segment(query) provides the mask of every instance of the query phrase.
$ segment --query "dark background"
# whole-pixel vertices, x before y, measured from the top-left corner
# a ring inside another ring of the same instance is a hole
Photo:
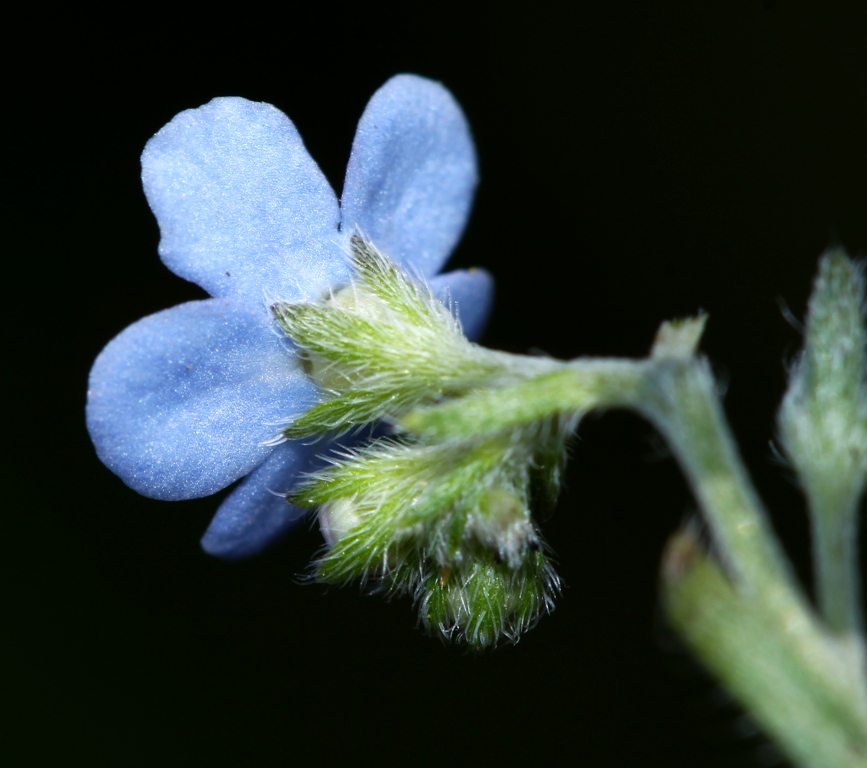
[[[479,655],[444,646],[415,629],[411,605],[297,582],[321,541],[317,531],[301,529],[255,561],[227,564],[202,554],[197,543],[219,499],[164,504],[135,495],[96,460],[83,424],[88,367],[103,345],[131,321],[202,294],[163,268],[156,254],[158,232],[140,188],[138,158],[147,139],[179,111],[227,94],[271,102],[292,116],[314,156],[338,191],[357,120],[370,94],[393,73],[413,72],[444,81],[464,107],[478,142],[482,179],[473,216],[452,266],[482,265],[495,275],[499,292],[486,343],[520,353],[536,347],[554,355],[643,355],[660,320],[705,309],[711,316],[703,347],[727,385],[726,407],[755,478],[804,578],[809,578],[806,529],[799,496],[770,449],[774,413],[799,333],[783,319],[780,301],[801,316],[818,255],[833,241],[862,254],[867,247],[867,4],[780,2],[584,3],[362,3],[310,11],[293,2],[269,10],[244,2],[222,17],[214,6],[147,7],[122,15],[82,8],[63,17],[41,17],[10,34],[26,51],[7,74],[12,112],[6,162],[11,169],[6,248],[7,425],[5,564],[6,689],[14,715],[5,719],[15,765],[304,765],[317,758],[386,764],[559,764],[568,758],[587,766],[761,765],[772,753],[666,630],[656,596],[658,562],[664,541],[693,510],[684,482],[647,425],[625,413],[589,418],[573,451],[566,494],[544,525],[567,587],[556,611],[515,646]]]

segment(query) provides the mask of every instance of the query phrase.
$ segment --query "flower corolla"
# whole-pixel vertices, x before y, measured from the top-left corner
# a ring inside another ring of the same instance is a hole
[[[352,281],[352,266],[346,254],[350,237],[359,232],[392,260],[425,279],[435,295],[458,306],[464,330],[471,338],[479,333],[490,308],[493,285],[487,272],[476,270],[437,274],[464,230],[477,181],[475,150],[466,119],[451,94],[437,83],[409,74],[392,78],[374,94],[359,122],[340,200],[306,150],[293,123],[275,107],[238,98],[217,98],[202,107],[180,113],[148,142],[142,157],[142,184],[161,231],[159,253],[166,267],[202,288],[213,298],[185,303],[142,319],[121,332],[99,355],[90,374],[86,423],[100,459],[130,487],[146,496],[169,501],[204,497],[244,479],[224,500],[201,542],[207,552],[230,559],[254,555],[295,525],[305,513],[284,499],[321,447],[281,438],[283,427],[322,399],[290,342],[278,330],[269,307],[276,301],[297,303],[321,300]]]

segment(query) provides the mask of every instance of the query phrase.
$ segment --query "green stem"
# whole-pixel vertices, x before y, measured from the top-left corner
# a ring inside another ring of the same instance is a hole
[[[811,496],[810,501],[817,598],[820,609],[831,630],[837,637],[861,678],[865,673],[864,624],[861,603],[858,554],[858,497],[844,500],[838,504],[823,504],[817,499]]]
[[[475,437],[514,428],[564,414],[580,414],[594,408],[635,407],[644,388],[648,363],[613,359],[580,359],[566,363],[555,364],[556,368],[514,385],[480,391],[455,400],[414,410],[400,419],[400,427],[429,440],[439,440],[458,437]]]
[[[800,596],[787,561],[772,532],[764,509],[748,477],[725,419],[716,390],[716,385],[705,361],[692,358],[685,360],[665,360],[656,365],[649,376],[646,397],[639,407],[665,437],[682,468],[710,527],[726,568],[744,589],[772,590],[781,610],[793,609],[798,613],[805,613],[806,603]]]
[[[702,659],[778,740],[785,750],[804,766],[867,766],[867,707],[859,667],[820,623],[794,579],[787,560],[771,530],[767,516],[749,480],[724,417],[711,374],[705,361],[694,358],[662,360],[649,374],[647,396],[639,407],[661,431],[682,467],[712,533],[716,550],[732,582],[728,594],[710,578],[698,580],[704,585],[669,596],[672,619]],[[781,715],[780,690],[804,709],[804,718],[787,719]],[[818,732],[829,718],[840,728]],[[808,760],[812,743],[824,745]],[[816,732],[803,734],[802,726]]]
[[[647,361],[576,360],[514,385],[478,392],[456,400],[412,411],[400,421],[404,428],[427,440],[476,439],[491,432],[514,429],[551,416],[569,416],[599,408],[626,407],[639,411],[661,431],[681,466],[708,525],[723,569],[714,565],[714,574],[671,596],[673,620],[701,658],[780,742],[782,747],[805,766],[862,765],[859,749],[867,750],[867,705],[859,674],[860,668],[821,624],[798,585],[744,467],[726,421],[709,366],[691,352],[695,326],[668,326]],[[825,757],[806,760],[814,742]],[[788,717],[793,707],[804,711],[802,718]],[[852,537],[845,542],[834,541],[833,546],[852,546]],[[794,702],[781,707],[780,695]],[[827,729],[827,723],[839,723],[838,729]],[[833,761],[846,754],[846,763]]]
[[[860,720],[858,710],[832,688],[819,684],[799,646],[788,633],[782,631],[763,606],[737,590],[716,563],[705,554],[693,535],[686,531],[672,538],[664,557],[662,576],[664,601],[671,622],[697,655],[797,764],[814,768],[864,768],[867,764],[864,721]]]

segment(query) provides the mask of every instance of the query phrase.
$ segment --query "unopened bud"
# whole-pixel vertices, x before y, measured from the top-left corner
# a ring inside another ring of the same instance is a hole
[[[348,533],[358,526],[363,521],[352,498],[340,498],[319,507],[318,519],[321,531],[329,547],[333,547],[338,542],[346,537]]]

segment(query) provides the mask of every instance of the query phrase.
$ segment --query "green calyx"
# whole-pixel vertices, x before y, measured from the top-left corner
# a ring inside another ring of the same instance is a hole
[[[356,272],[355,282],[318,304],[274,304],[271,309],[279,326],[296,344],[311,376],[328,398],[297,419],[284,433],[290,440],[331,432],[342,432],[360,425],[391,417],[407,409],[493,383],[503,374],[503,357],[468,342],[455,318],[426,288],[410,280],[404,272],[366,242],[355,236],[351,242],[351,256]]]

